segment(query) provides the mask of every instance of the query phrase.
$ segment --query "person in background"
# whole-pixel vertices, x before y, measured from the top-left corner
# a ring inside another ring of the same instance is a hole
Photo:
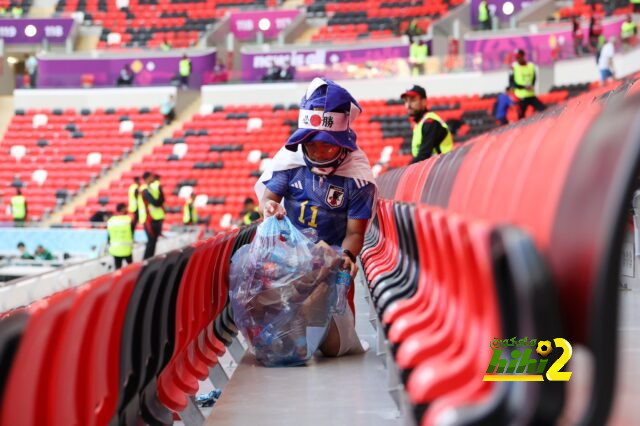
[[[13,18],[14,18],[18,19],[22,17],[24,13],[24,10],[21,5],[14,5],[11,10],[11,11]]]
[[[181,57],[183,58],[179,62],[179,74],[180,82],[182,89],[188,89],[189,80],[192,70],[192,64],[186,53]]]
[[[198,217],[196,209],[194,205],[194,197],[192,193],[185,201],[183,208],[183,223],[185,226],[194,225],[198,225]]]
[[[35,253],[35,258],[41,260],[53,260],[55,259],[51,252],[49,251],[41,245],[37,245]]]
[[[413,163],[427,159],[432,155],[450,152],[453,148],[453,140],[452,135],[446,122],[436,114],[428,111],[427,102],[427,95],[425,89],[419,85],[414,85],[403,93],[401,97],[409,115],[413,120],[414,123],[411,150],[413,158],[411,163]]]
[[[480,24],[480,29],[485,30],[491,30],[491,19],[488,6],[487,0],[481,0],[478,7],[478,20]]]
[[[259,220],[260,218],[259,208],[256,204],[253,198],[247,197],[244,202],[243,209],[240,215],[240,224],[249,225]]]
[[[129,64],[126,64],[121,70],[117,82],[117,87],[132,86],[133,84],[134,76]]]
[[[171,50],[171,46],[167,40],[168,39],[164,38],[162,43],[161,46],[161,50],[166,52]]]
[[[425,66],[428,54],[428,45],[424,42],[418,39],[414,39],[410,46],[410,54],[409,61],[411,68],[413,77],[424,74],[425,70]]]
[[[507,116],[508,108],[515,104],[512,98],[513,94],[513,90],[511,87],[507,87],[504,92],[499,94],[497,98],[496,102],[494,106],[494,115],[497,121],[502,125],[508,124]]]
[[[518,100],[518,105],[520,109],[519,114],[519,118],[523,118],[528,107],[531,106],[537,111],[542,111],[546,109],[545,105],[536,97],[534,87],[536,80],[536,74],[535,63],[527,61],[525,51],[519,48],[516,52],[516,60],[512,65],[512,71],[509,78],[510,87],[513,87],[515,96]]]
[[[602,84],[614,76],[613,58],[615,53],[615,49],[614,45],[615,41],[615,37],[611,36],[608,41],[608,42],[604,44],[600,50],[598,61],[598,67],[600,74]]]
[[[159,176],[147,171],[143,175],[144,185],[140,187],[141,202],[144,207],[144,228],[148,239],[144,255],[144,259],[154,257],[157,241],[162,232],[163,221],[165,216],[164,205],[165,200],[161,185],[159,180]]]
[[[630,3],[633,7],[633,12],[636,13],[640,14],[640,0],[630,0]]]
[[[132,215],[131,224],[131,228],[133,233],[135,233],[135,229],[137,225],[139,216],[138,211],[138,203],[140,183],[140,178],[136,176],[133,179],[133,183],[129,186],[128,193],[128,212]]]
[[[109,253],[114,259],[115,269],[120,269],[125,260],[130,265],[133,261],[132,257],[133,243],[133,235],[131,222],[131,218],[127,213],[127,206],[123,203],[119,203],[116,207],[116,214],[109,219],[107,223],[107,227],[109,248]]]
[[[576,56],[580,56],[583,52],[583,33],[580,22],[578,16],[573,15],[572,20],[572,31],[574,47],[574,52]]]
[[[637,25],[633,20],[632,15],[628,15],[626,21],[622,23],[621,30],[621,39],[623,46],[626,50],[632,48],[636,43],[637,29]]]
[[[20,259],[34,260],[34,257],[26,251],[26,249],[25,245],[22,241],[17,244],[17,248],[20,253]]]
[[[14,226],[19,227],[24,226],[28,213],[26,199],[22,194],[20,188],[16,188],[16,194],[11,199],[11,212],[14,222]]]
[[[25,67],[27,71],[29,78],[30,88],[37,88],[37,74],[38,62],[35,56],[30,54],[25,62]]]
[[[175,96],[171,94],[169,98],[168,98],[161,104],[160,111],[164,116],[164,121],[166,125],[170,124],[175,118]]]
[[[420,27],[418,26],[418,22],[416,18],[412,19],[405,33],[410,39],[417,36],[423,35],[424,33]]]
[[[589,28],[589,45],[592,52],[597,54],[599,48],[598,41],[601,35],[603,30],[601,20],[592,14],[590,21]]]

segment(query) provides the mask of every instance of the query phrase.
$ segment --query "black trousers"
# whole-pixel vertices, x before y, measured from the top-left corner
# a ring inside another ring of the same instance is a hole
[[[135,234],[135,230],[137,226],[139,218],[138,216],[138,212],[136,209],[136,211],[132,213],[131,224],[132,234]]]
[[[524,118],[525,114],[528,107],[531,106],[537,111],[542,111],[546,109],[546,107],[536,96],[525,98],[520,100],[518,104],[519,108],[519,118]]]
[[[121,268],[124,260],[125,261],[127,262],[127,265],[133,263],[132,255],[125,257],[118,257],[114,256],[115,268],[116,270]]]
[[[162,229],[163,220],[148,220],[144,226],[148,241],[145,248],[144,259],[152,258],[155,254],[155,251],[158,238],[160,236]]]

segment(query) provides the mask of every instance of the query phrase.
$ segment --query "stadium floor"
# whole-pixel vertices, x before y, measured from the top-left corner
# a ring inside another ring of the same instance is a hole
[[[306,367],[269,369],[256,365],[252,355],[247,353],[220,397],[204,425],[233,426],[255,424],[281,426],[296,425],[346,425],[389,426],[402,424],[397,408],[387,390],[387,374],[382,362],[375,354],[376,333],[369,322],[369,308],[364,298],[365,290],[362,282],[357,280],[355,297],[357,318],[356,327],[361,339],[369,341],[371,348],[364,356],[351,356],[335,359],[318,357]]]

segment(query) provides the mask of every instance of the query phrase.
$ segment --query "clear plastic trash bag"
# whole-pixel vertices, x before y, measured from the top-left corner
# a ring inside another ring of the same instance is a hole
[[[287,217],[281,220],[271,216],[258,226],[253,242],[240,248],[231,259],[229,294],[235,324],[250,344],[259,362],[267,367],[300,365],[308,361],[325,338],[332,313],[343,313],[346,306],[346,294],[350,281],[343,278],[345,272],[341,271],[341,257],[339,251],[323,242],[315,243],[314,232],[304,234],[294,227]]]

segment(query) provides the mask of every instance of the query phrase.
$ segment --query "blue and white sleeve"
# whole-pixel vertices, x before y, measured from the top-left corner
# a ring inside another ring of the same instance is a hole
[[[371,219],[373,215],[372,212],[375,195],[375,186],[370,183],[360,189],[354,188],[350,195],[348,210],[348,219]]]
[[[283,171],[274,171],[272,176],[269,180],[264,182],[265,186],[271,191],[276,194],[284,197],[287,194],[289,182],[289,174],[287,169]]]

